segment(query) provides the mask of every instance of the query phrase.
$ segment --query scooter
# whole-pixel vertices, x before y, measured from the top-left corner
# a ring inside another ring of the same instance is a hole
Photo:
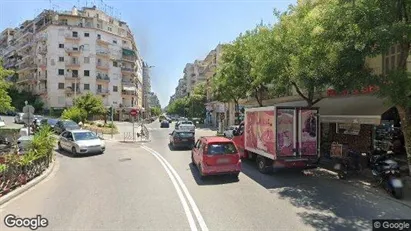
[[[403,196],[403,182],[401,178],[399,166],[397,162],[393,160],[393,151],[382,151],[378,149],[371,153],[369,161],[373,176],[374,176],[378,183],[380,185],[390,194],[397,199],[401,199]]]

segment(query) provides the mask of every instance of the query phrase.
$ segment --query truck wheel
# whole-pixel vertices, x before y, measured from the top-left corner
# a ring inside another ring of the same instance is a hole
[[[261,173],[265,174],[269,172],[268,168],[266,167],[268,167],[268,163],[267,158],[260,156],[259,155],[256,159],[258,169]]]

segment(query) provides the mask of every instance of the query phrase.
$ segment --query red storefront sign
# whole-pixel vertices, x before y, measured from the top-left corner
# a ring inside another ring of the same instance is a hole
[[[334,89],[328,89],[327,92],[327,96],[329,97],[342,96],[355,95],[366,94],[370,94],[375,92],[379,90],[380,89],[376,86],[367,86],[369,87],[365,87],[360,90],[351,90],[353,91],[346,90],[339,92],[338,92]]]

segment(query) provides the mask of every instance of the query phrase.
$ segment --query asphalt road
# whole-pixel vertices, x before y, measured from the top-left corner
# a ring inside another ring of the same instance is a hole
[[[168,134],[172,129],[158,129],[160,123],[156,122],[150,125],[152,142],[144,144],[126,144],[115,141],[108,141],[106,154],[72,159],[68,154],[58,154],[58,164],[56,170],[44,181],[19,197],[0,207],[0,215],[3,219],[8,214],[13,214],[23,217],[33,217],[39,214],[49,220],[49,226],[43,230],[220,230],[367,230],[371,230],[371,220],[379,218],[410,218],[411,209],[378,192],[372,193],[365,191],[361,188],[345,184],[329,175],[317,172],[313,175],[304,175],[299,172],[281,172],[270,175],[262,175],[257,171],[254,163],[245,161],[238,182],[230,177],[215,177],[202,181],[198,177],[198,171],[190,165],[190,150],[171,151],[168,147]],[[197,136],[210,135],[208,130],[197,130]],[[130,128],[130,124],[124,123],[119,126],[122,132]],[[0,230],[8,230],[1,222]]]

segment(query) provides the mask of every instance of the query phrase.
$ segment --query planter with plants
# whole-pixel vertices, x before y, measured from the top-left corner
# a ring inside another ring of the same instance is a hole
[[[23,155],[18,155],[17,149],[3,156],[3,161],[0,165],[0,197],[6,194],[17,187],[25,184],[45,171],[53,160],[53,150],[55,146],[55,139],[53,132],[49,126],[42,126],[34,136],[28,151]]]

